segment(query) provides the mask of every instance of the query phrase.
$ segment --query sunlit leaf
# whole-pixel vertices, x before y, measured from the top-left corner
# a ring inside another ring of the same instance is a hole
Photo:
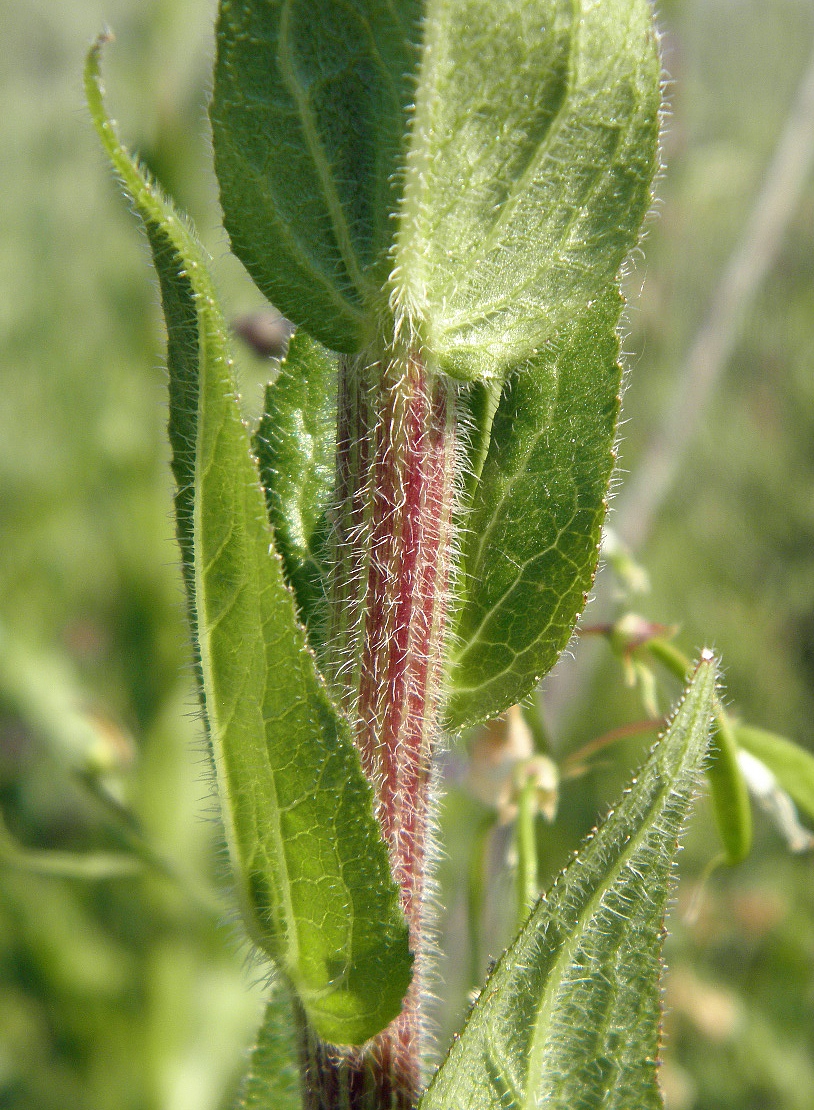
[[[394,259],[393,298],[418,327],[422,340],[440,367],[457,378],[476,379],[505,374],[530,357],[616,278],[619,268],[636,241],[650,197],[658,131],[660,66],[649,4],[641,0],[504,0],[496,10],[493,0],[431,0],[426,3],[421,60]]]
[[[706,768],[712,807],[727,862],[732,865],[739,863],[749,854],[752,842],[752,814],[748,790],[738,762],[738,746],[731,719],[720,702],[716,699],[709,759]],[[671,640],[657,635],[646,638],[643,645],[646,651],[660,662],[682,683],[688,681],[691,671],[690,661]],[[632,631],[638,618],[633,618]]]
[[[568,640],[595,572],[608,483],[614,462],[613,449],[620,391],[619,345],[615,329],[621,307],[619,291],[612,288],[508,382],[493,422],[489,450],[470,508],[463,517],[462,568],[454,647],[449,669],[449,723],[456,728],[494,715],[523,698],[555,661]]]
[[[257,0],[220,4],[212,117],[215,159],[226,226],[234,250],[268,298],[292,320],[334,350],[355,352],[367,342],[371,306],[378,303],[392,263],[389,258],[409,108],[413,96],[421,0]]]
[[[235,252],[279,309],[335,351],[362,351],[377,329],[408,326],[440,369],[468,381],[504,374],[529,358],[613,280],[638,236],[656,163],[659,103],[659,63],[649,4],[641,0],[505,0],[496,19],[493,0],[258,0],[221,4],[212,116],[215,157],[226,224]]]
[[[421,1101],[419,1110],[595,1110],[660,1110],[663,1104],[657,1081],[661,1009],[659,982],[665,908],[671,887],[678,838],[695,791],[707,747],[715,683],[715,663],[705,652],[673,722],[616,808],[533,911],[524,929],[490,976],[463,1030]]]
[[[344,720],[333,706],[318,673],[273,543],[263,493],[238,406],[225,328],[200,247],[190,229],[142,173],[119,142],[103,106],[97,43],[87,59],[86,91],[94,122],[107,152],[145,224],[158,274],[167,324],[171,414],[170,429],[178,487],[178,525],[200,665],[204,699],[225,828],[244,916],[253,940],[271,955],[294,985],[313,1026],[326,1041],[355,1043],[368,1039],[397,1014],[412,973],[407,933],[384,842],[373,813],[373,798]]]

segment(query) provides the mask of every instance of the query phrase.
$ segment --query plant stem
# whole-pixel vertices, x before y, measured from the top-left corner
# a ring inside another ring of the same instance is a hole
[[[472,990],[478,989],[482,983],[484,967],[481,961],[482,947],[482,927],[487,879],[486,873],[492,833],[497,823],[497,813],[493,810],[487,810],[477,826],[474,836],[469,862],[467,899],[470,958],[470,976],[469,985]]]
[[[525,924],[531,910],[539,896],[538,860],[535,822],[536,814],[536,781],[530,774],[521,788],[518,798],[518,813],[515,832],[517,855],[517,925],[520,930]]]
[[[376,792],[377,814],[390,850],[391,864],[409,925],[416,970],[401,1016],[363,1049],[329,1049],[308,1032],[303,1040],[306,1110],[410,1110],[420,1090],[420,993],[425,951],[423,933],[425,865],[432,748],[438,722],[450,562],[456,426],[456,392],[453,383],[431,374],[415,351],[390,351],[378,357],[342,361],[339,387],[334,577],[331,602],[333,626],[327,666],[339,700],[352,720],[363,767]]]

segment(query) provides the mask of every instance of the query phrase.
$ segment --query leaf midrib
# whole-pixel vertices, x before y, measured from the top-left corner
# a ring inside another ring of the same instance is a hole
[[[485,526],[479,530],[477,543],[471,560],[467,560],[473,567],[472,576],[477,578],[477,569],[483,561],[483,554],[503,506],[510,497],[515,485],[525,474],[526,464],[543,438],[549,435],[552,422],[556,416],[560,399],[560,369],[555,360],[552,369],[552,386],[553,402],[544,422],[540,424],[533,436],[529,437],[526,448],[516,456],[511,473],[507,475],[501,486],[500,496],[496,500]],[[478,493],[483,487],[482,480],[477,487]],[[524,368],[519,373],[533,372]],[[476,502],[473,506],[473,513],[477,511]],[[513,385],[509,381],[507,389],[511,389]],[[486,466],[490,458],[487,453]],[[477,499],[477,491],[473,502]]]
[[[280,869],[275,876],[277,893],[281,897],[286,925],[285,933],[286,943],[285,962],[288,967],[297,965],[300,945],[297,919],[291,899],[291,888],[285,842],[280,823],[280,807],[274,771],[268,758],[267,747],[262,745],[266,763],[267,783],[272,802],[269,818],[270,828],[275,844],[275,854]],[[214,450],[204,469],[200,444],[204,425],[210,363],[206,322],[202,317],[207,305],[198,305],[200,383],[198,393],[197,433],[198,447],[195,454],[195,488],[200,491],[206,473],[214,462],[216,454]],[[199,644],[205,688],[209,694],[206,706],[212,729],[222,738],[229,725],[219,719],[217,701],[211,689],[210,625],[208,620],[201,621],[199,613]],[[202,497],[196,496],[193,503],[193,527],[195,560],[196,598],[199,606],[206,606],[205,571],[201,559]],[[220,807],[224,815],[224,827],[234,858],[247,862],[245,847],[234,824],[235,807],[227,797],[227,804]],[[213,757],[220,764],[218,778],[224,793],[229,795],[231,780],[224,765],[224,753],[227,746],[221,742],[212,745]],[[224,424],[228,417],[225,411],[214,434],[216,438],[224,433]],[[263,637],[262,627],[256,627],[256,637]],[[259,597],[260,581],[254,583]],[[252,919],[257,920],[253,908],[250,913]]]
[[[280,19],[280,28],[277,61],[282,79],[296,106],[308,150],[317,172],[336,241],[344,264],[353,283],[363,296],[372,296],[374,289],[361,270],[353,245],[341,203],[334,187],[333,177],[318,135],[315,121],[308,97],[297,78],[291,61],[290,24],[292,0],[285,0]]]
[[[312,257],[305,249],[302,243],[291,231],[287,220],[278,217],[275,221],[274,232],[285,244],[290,252],[320,285],[342,314],[346,314],[359,323],[364,322],[365,316],[360,309],[339,292],[330,276],[324,273],[323,269],[317,265]],[[265,187],[265,182],[260,171],[256,170],[246,159],[241,160],[242,171],[247,177],[256,179],[259,184]]]
[[[675,791],[675,780],[666,779],[647,810],[647,818],[608,871],[609,880],[596,890],[580,913],[547,976],[529,1053],[529,1061],[526,1076],[526,1090],[522,1110],[538,1110],[536,1094],[542,1072],[546,1036],[554,1009],[554,1002],[566,970],[579,947],[587,924],[598,911],[604,898],[614,886],[625,867],[651,833],[654,822],[650,816],[663,807],[665,798]],[[685,770],[684,765],[691,732],[698,715],[697,708],[687,723],[680,773]]]

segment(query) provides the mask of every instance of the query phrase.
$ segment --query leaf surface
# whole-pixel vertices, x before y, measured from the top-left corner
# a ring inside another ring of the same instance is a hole
[[[424,37],[394,259],[393,298],[416,323],[425,344],[442,369],[465,380],[499,376],[528,359],[614,279],[638,236],[657,162],[660,65],[649,2],[639,0],[503,0],[497,15],[493,0],[428,0],[425,6]]]
[[[716,824],[728,864],[734,865],[743,861],[751,850],[753,832],[751,803],[746,782],[738,761],[738,747],[731,721],[722,707],[717,706],[710,748],[710,756],[706,769],[711,801]]]
[[[302,1110],[299,1076],[296,1061],[297,1049],[293,1008],[282,983],[274,983],[252,1053],[248,1072],[235,1110]]]
[[[552,665],[567,642],[595,572],[607,490],[614,461],[613,449],[621,383],[619,345],[615,330],[622,304],[618,291],[612,286],[533,360],[512,376],[503,392],[491,428],[491,441],[470,510],[463,516],[462,559],[454,648],[448,671],[449,727],[459,728],[493,716],[522,699]]]
[[[533,1110],[659,1110],[663,1105],[656,1076],[661,1012],[659,983],[663,921],[679,834],[692,800],[707,747],[715,682],[715,664],[706,652],[666,735],[659,741],[623,799],[538,904],[521,933],[490,976],[461,1034],[420,1102],[420,1110]]]
[[[266,389],[264,412],[253,441],[276,544],[282,558],[287,579],[296,596],[300,617],[309,629],[310,641],[315,642],[315,628],[327,591],[327,571],[324,561],[328,510],[334,483],[336,432],[336,364],[327,351],[301,330],[293,337],[277,378]]]
[[[363,349],[392,309],[413,328],[436,366],[467,381],[500,376],[527,359],[613,279],[638,236],[657,159],[660,66],[648,0],[503,0],[498,20],[491,0],[221,0],[212,110],[213,140],[225,220],[235,252],[273,304],[332,349],[353,354]]]
[[[374,1035],[398,1013],[412,973],[407,929],[390,872],[387,850],[373,812],[373,797],[345,722],[331,703],[296,615],[295,603],[273,544],[262,491],[238,405],[225,328],[199,244],[190,229],[142,173],[119,142],[104,110],[96,44],[88,58],[85,86],[92,115],[105,148],[145,224],[159,277],[167,326],[174,467],[179,486],[178,524],[199,655],[205,707],[226,834],[245,918],[254,941],[272,956],[293,984],[315,1030],[328,1042],[359,1043]]]
[[[748,789],[738,759],[738,744],[731,719],[717,699],[710,746],[710,755],[706,768],[712,807],[727,862],[731,865],[741,862],[750,852],[752,840],[752,813]],[[656,636],[646,641],[646,650],[669,670],[683,685],[691,674],[691,662],[670,640]]]
[[[222,0],[218,24],[214,93],[211,111],[215,160],[226,226],[234,250],[268,298],[290,318],[335,351],[357,352],[366,341],[370,305],[378,303],[391,265],[389,258],[408,112],[413,95],[421,0],[256,0],[238,3]]]

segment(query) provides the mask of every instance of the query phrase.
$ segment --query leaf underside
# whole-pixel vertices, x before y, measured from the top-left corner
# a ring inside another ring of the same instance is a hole
[[[396,209],[408,109],[414,94],[420,0],[256,0],[252,3],[221,2],[217,34],[218,49],[211,114],[216,167],[226,227],[234,250],[264,293],[291,319],[333,350],[354,353],[367,341],[369,304],[378,301],[392,264],[388,256],[393,234],[391,214]]]
[[[566,644],[595,572],[607,490],[614,462],[613,450],[621,382],[616,326],[623,301],[612,286],[590,308],[510,380],[503,392],[491,429],[491,442],[471,506],[462,519],[460,595],[453,652],[448,671],[448,727],[460,728],[495,715],[521,699],[551,667]]]
[[[661,1110],[663,1104],[657,1081],[661,1010],[659,984],[663,922],[680,832],[692,799],[707,748],[716,675],[712,656],[705,652],[673,721],[618,806],[538,904],[521,933],[490,976],[461,1034],[420,1102],[420,1110],[533,1110]]]
[[[373,813],[373,798],[346,723],[333,706],[318,673],[276,552],[247,432],[240,418],[225,329],[200,247],[190,229],[142,173],[119,142],[103,108],[97,44],[87,59],[86,90],[93,119],[107,152],[145,224],[157,267],[167,324],[173,463],[178,486],[178,530],[198,647],[204,699],[227,838],[247,924],[254,941],[271,955],[293,984],[312,1025],[326,1041],[361,1044],[397,1015],[412,974],[407,932],[386,848]]]

